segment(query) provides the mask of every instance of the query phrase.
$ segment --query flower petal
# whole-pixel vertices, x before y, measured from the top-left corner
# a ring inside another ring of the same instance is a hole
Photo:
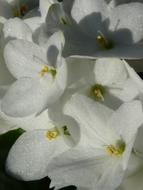
[[[87,0],[89,1],[83,0],[77,0],[75,1],[74,1],[71,13],[74,20],[78,23],[82,30],[84,32],[88,35],[96,38],[98,31],[100,31],[104,32],[104,27],[103,20],[108,16],[107,5],[104,0],[99,0],[101,1],[95,0]]]
[[[45,20],[45,19],[47,15],[49,8],[52,4],[53,2],[54,4],[54,0],[40,0],[39,3],[39,7],[42,19],[43,19],[44,22]]]
[[[15,16],[13,14],[11,5],[6,1],[4,0],[0,0],[0,5],[1,3],[0,10],[0,16],[2,16],[8,19],[9,18]]]
[[[125,103],[119,107],[119,109],[114,113],[110,119],[109,124],[110,128],[116,130],[117,133],[122,137],[126,144],[128,144],[131,140],[136,134],[138,129],[141,125],[143,122],[143,114],[141,102],[137,100],[133,100],[135,101]]]
[[[33,115],[26,117],[12,117],[5,115],[0,109],[0,117],[4,120],[7,125],[12,126],[18,128],[22,128],[23,130],[30,131],[40,129],[40,130],[47,129],[54,127],[50,118],[49,117],[47,110],[46,110],[37,116]]]
[[[15,82],[8,91],[2,100],[1,108],[4,113],[10,116],[17,117],[24,117],[30,115],[35,114],[43,109],[47,103],[48,96],[47,87],[45,84],[40,84],[42,83],[38,80],[29,78],[22,78]],[[51,100],[52,102],[52,98],[51,96]]]
[[[143,177],[143,170],[141,169],[134,175],[132,175],[132,176],[125,179],[118,190],[126,190],[131,189],[129,190],[134,190],[138,188],[138,190],[142,190],[143,184],[143,179],[142,181]]]
[[[16,78],[27,77],[39,77],[39,73],[41,70],[45,62],[45,65],[47,62],[46,57],[46,53],[42,48],[35,44],[34,43],[22,40],[12,40],[14,41],[10,41],[6,46],[4,51],[4,55],[5,61],[9,70]]]
[[[142,13],[143,8],[143,4],[141,3],[130,3],[126,4],[120,5],[113,9],[112,10],[110,18],[110,23],[109,30],[113,32],[113,41],[124,44],[129,44],[138,43],[143,40],[143,11]],[[119,31],[123,31],[121,32],[119,34]],[[124,30],[124,34],[123,32]],[[135,14],[132,14],[133,13]]]
[[[4,37],[8,42],[11,39],[21,39],[29,41],[32,41],[32,32],[28,25],[24,23],[21,19],[17,18],[12,18],[14,19],[10,19],[6,22],[5,23],[3,29]]]
[[[94,71],[95,75],[95,79],[97,83],[102,85],[105,86],[117,84],[121,84],[127,79],[128,73],[127,73],[125,65],[123,61],[119,59],[115,58],[99,58],[101,59],[97,59],[96,62]]]
[[[7,159],[6,168],[9,173],[19,179],[26,180],[24,181],[37,180],[47,176],[48,170],[48,168],[52,159],[56,156],[65,151],[69,148],[60,136],[53,140],[49,140],[46,136],[46,131],[33,131],[25,133],[21,136],[20,137],[13,146],[10,151]]]
[[[82,130],[94,144],[94,146],[101,146],[106,144],[110,144],[116,136],[106,125],[109,118],[113,112],[111,109],[84,96],[82,95],[76,94],[72,96],[72,97],[67,103],[65,106],[64,111],[65,114],[70,116],[74,118],[78,123],[81,127],[80,126],[80,130]],[[106,136],[104,135],[106,132]]]

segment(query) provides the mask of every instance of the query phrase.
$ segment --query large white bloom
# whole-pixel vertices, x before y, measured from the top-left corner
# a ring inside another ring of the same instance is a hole
[[[96,0],[95,1],[91,0],[88,1],[84,0],[75,0],[71,9],[71,18],[66,17],[70,15],[66,12],[66,9],[57,4],[52,5],[48,12],[47,21],[47,27],[52,26],[51,24],[53,21],[53,26],[58,27],[62,28],[65,34],[66,40],[64,56],[71,55],[82,55],[98,57],[112,57],[129,58],[127,59],[136,58],[142,58],[142,50],[143,46],[142,42],[143,36],[143,13],[142,15],[143,3],[132,3],[120,5],[116,7],[112,8],[103,0],[100,1]],[[64,6],[65,1],[62,5]]]
[[[65,113],[73,117],[78,123],[80,127],[80,141],[77,146],[62,154],[53,160],[50,165],[48,174],[52,180],[52,185],[58,188],[68,185],[75,185],[82,189],[97,190],[101,189],[104,190],[113,190],[120,185],[125,171],[126,169],[138,128],[143,122],[143,116],[141,103],[139,101],[135,101],[128,103],[123,104],[115,113],[112,110],[85,97],[80,95],[74,95],[65,107]]]
[[[2,100],[1,107],[2,112],[3,112],[10,116],[22,117],[38,113],[44,110],[50,104],[56,101],[63,93],[66,86],[67,72],[65,60],[61,57],[61,53],[64,42],[64,39],[61,32],[57,32],[49,39],[46,50],[40,47],[33,43],[27,41],[21,40],[10,41],[6,47],[4,54],[6,63],[9,70],[14,77],[18,79],[10,88]]]

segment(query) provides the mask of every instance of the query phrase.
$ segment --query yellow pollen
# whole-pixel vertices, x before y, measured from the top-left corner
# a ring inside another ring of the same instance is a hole
[[[40,72],[40,75],[43,76],[48,73],[49,73],[49,69],[48,66],[44,66]]]
[[[119,141],[117,145],[118,146],[110,145],[104,146],[106,147],[106,151],[108,155],[112,156],[119,157],[122,155],[125,150],[125,143],[120,141]]]
[[[102,33],[99,33],[96,38],[96,41],[101,48],[106,49],[111,49],[112,47],[112,43],[109,43],[106,39]]]
[[[95,97],[99,100],[104,101],[104,98],[100,89],[95,89],[94,91]]]
[[[50,74],[54,77],[53,78],[56,76],[57,72],[55,68],[48,69],[50,68],[46,65],[45,66],[44,65],[42,69],[39,73],[42,77],[46,74]]]
[[[57,138],[59,135],[59,131],[55,128],[52,129],[47,131],[49,132],[46,133],[46,137],[50,140],[53,140]]]
[[[90,96],[97,101],[102,101],[103,103],[104,99],[104,95],[103,97],[104,91],[104,87],[101,85],[97,84],[93,86],[92,85],[90,92]]]

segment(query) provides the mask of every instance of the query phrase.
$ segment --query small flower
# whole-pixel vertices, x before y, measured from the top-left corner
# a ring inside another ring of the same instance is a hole
[[[45,49],[31,42],[20,40],[10,41],[6,46],[4,53],[5,61],[9,70],[12,74],[18,80],[14,83],[12,85],[5,95],[2,100],[1,107],[2,112],[10,116],[19,117],[24,117],[30,115],[37,114],[44,110],[61,96],[66,88],[67,72],[65,60],[61,56],[61,51],[64,41],[63,37],[61,32],[56,32],[49,40],[47,46]],[[48,60],[46,59],[48,55]]]
[[[58,30],[59,28],[64,31],[66,41],[64,51],[64,56],[66,57],[70,55],[75,56],[103,57],[116,57],[129,59],[136,58],[143,58],[142,52],[143,46],[142,42],[143,38],[143,12],[142,14],[143,4],[141,3],[134,3],[122,4],[118,6],[112,7],[108,5],[106,1],[102,0],[98,1],[98,0],[93,1],[93,0],[76,0],[70,4],[72,5],[65,6],[66,1],[61,4],[53,4],[50,8],[47,17],[47,28],[52,31],[53,29]],[[61,18],[64,18],[64,23],[61,22]],[[131,13],[134,12],[134,14]]]

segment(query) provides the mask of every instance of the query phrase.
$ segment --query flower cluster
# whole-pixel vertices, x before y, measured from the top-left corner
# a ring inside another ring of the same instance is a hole
[[[124,190],[135,189],[137,184],[143,183],[141,179],[143,163],[143,81],[134,70],[142,71],[143,45],[143,3],[136,0],[61,0],[63,1],[51,0],[27,1],[21,0],[0,0],[0,45],[1,49],[0,54],[0,134],[20,127],[25,130],[12,147],[8,155],[6,163],[6,171],[13,176],[19,179],[27,181],[41,179],[46,176],[50,177],[51,181],[50,187],[57,189],[67,186],[72,185],[76,186],[78,190]],[[128,64],[129,62],[134,68],[134,69]]]

